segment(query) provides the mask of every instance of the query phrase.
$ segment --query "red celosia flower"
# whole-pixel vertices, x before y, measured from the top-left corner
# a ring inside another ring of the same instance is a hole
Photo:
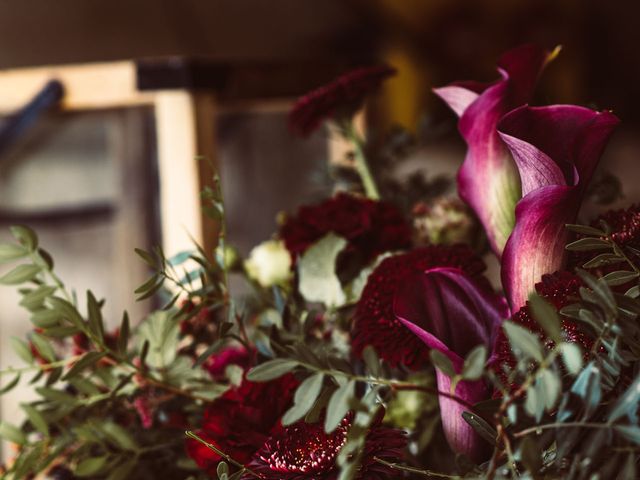
[[[383,252],[409,248],[411,241],[411,228],[405,221],[401,213],[393,205],[343,193],[316,205],[301,207],[295,216],[287,218],[279,233],[294,260],[303,253],[314,243],[330,232],[342,236],[349,242],[339,261],[341,265],[363,264],[367,263]]]
[[[230,365],[237,365],[246,370],[250,365],[251,359],[251,352],[242,346],[230,346],[215,354],[210,357],[205,364],[205,368],[214,379],[224,379],[226,367]]]
[[[268,439],[249,465],[252,470],[261,475],[264,480],[335,480],[338,475],[336,459],[340,450],[345,443],[350,421],[348,416],[332,434],[325,434],[323,422],[308,424],[302,421],[280,430]],[[371,428],[367,435],[359,473],[357,479],[380,480],[391,478],[393,473],[389,468],[375,461],[375,457],[394,462],[399,459],[406,444],[406,438],[402,431],[381,426],[378,421]],[[249,479],[249,475],[242,478]]]
[[[263,445],[279,422],[281,416],[290,406],[295,389],[299,383],[289,374],[270,382],[264,383],[254,383],[245,379],[240,386],[232,388],[212,403],[205,412],[202,427],[197,433],[206,441],[215,445],[222,451],[241,463],[248,463],[256,451]],[[199,467],[213,474],[221,457],[204,445],[194,440],[187,440],[187,453],[195,460]]]
[[[397,319],[393,309],[394,297],[403,283],[430,268],[439,267],[457,267],[467,274],[483,288],[489,289],[490,285],[482,275],[486,265],[467,246],[458,245],[454,246],[431,246],[418,249],[383,260],[370,276],[363,291],[355,313],[352,337],[352,346],[354,353],[359,356],[366,345],[372,345],[380,356],[388,361],[391,365],[404,364],[412,368],[420,368],[428,359],[428,349],[421,340]]]
[[[582,285],[580,278],[570,272],[563,271],[543,276],[541,282],[535,285],[537,293],[559,310],[570,304],[578,297],[579,289]],[[503,363],[512,368],[516,365],[507,337],[501,329],[495,350],[496,358],[493,367],[503,382],[507,383],[507,376],[502,367]],[[585,351],[589,350],[593,345],[593,339],[583,331],[575,320],[562,316],[562,328],[566,341],[576,343]],[[547,338],[543,330],[536,320],[531,315],[528,303],[511,317],[511,321],[520,325],[537,334],[547,346],[552,346],[553,342]]]
[[[292,131],[302,136],[307,136],[312,132],[324,121],[332,118],[336,119],[349,118],[359,109],[367,95],[379,87],[382,81],[396,73],[394,69],[387,66],[375,66],[359,68],[347,73],[330,83],[317,89],[298,99],[291,111],[289,117],[289,126]]]
[[[135,398],[133,404],[138,414],[141,423],[144,429],[148,429],[153,426],[154,410],[151,405],[149,399],[149,393],[145,392]]]

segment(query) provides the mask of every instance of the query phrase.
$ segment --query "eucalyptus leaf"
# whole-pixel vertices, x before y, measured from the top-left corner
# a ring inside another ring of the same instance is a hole
[[[355,396],[355,380],[350,380],[336,390],[331,397],[328,403],[325,420],[324,427],[326,433],[331,433],[337,428],[348,413],[350,400]]]
[[[36,234],[31,228],[24,225],[14,225],[10,227],[10,230],[15,239],[23,246],[32,252],[36,250],[38,246],[38,239]]]
[[[554,342],[558,343],[562,342],[561,321],[555,308],[544,299],[534,292],[529,297],[529,307],[534,318],[547,334]]]
[[[0,244],[0,264],[9,262],[18,259],[22,258],[28,255],[28,250],[23,247],[19,245],[11,244]]]
[[[0,437],[8,441],[21,445],[25,444],[27,440],[25,434],[18,428],[4,421],[0,423]]]
[[[429,355],[433,365],[449,377],[453,378],[456,374],[454,367],[450,359],[444,354],[438,350],[433,349],[429,351]]]
[[[478,345],[467,355],[464,361],[462,373],[462,377],[466,380],[477,380],[482,377],[487,359],[487,348],[483,345]]]
[[[247,379],[256,382],[266,382],[282,376],[291,371],[299,365],[298,361],[285,359],[275,359],[263,363],[251,369],[247,374]]]
[[[294,396],[294,404],[285,414],[282,419],[283,425],[290,425],[296,422],[305,416],[311,409],[314,405],[322,389],[324,378],[324,373],[318,372],[304,380],[298,387]]]
[[[567,342],[563,342],[560,346],[561,351],[562,355],[563,361],[569,373],[573,375],[577,375],[582,368],[583,362],[583,355],[578,345],[574,343]]]
[[[25,412],[30,422],[35,428],[35,429],[41,433],[45,436],[49,436],[49,428],[47,423],[45,419],[41,413],[35,408],[31,405],[27,404],[22,404],[21,407]]]
[[[638,278],[638,273],[629,271],[621,271],[608,272],[603,278],[609,286],[616,286],[623,285],[634,280]]]
[[[503,324],[503,328],[514,351],[518,351],[527,357],[537,361],[538,362],[542,362],[544,358],[542,346],[537,336],[527,329],[510,321],[505,321]]]
[[[32,264],[23,264],[17,266],[7,273],[0,278],[0,284],[9,285],[15,285],[24,283],[33,279],[41,270],[39,266]]]
[[[100,457],[94,457],[88,458],[80,462],[74,470],[74,475],[81,477],[94,477],[102,471],[105,466],[107,462],[107,456],[102,456]]]

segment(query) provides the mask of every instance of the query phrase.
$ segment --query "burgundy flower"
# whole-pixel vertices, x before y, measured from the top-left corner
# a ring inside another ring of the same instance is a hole
[[[524,305],[537,280],[545,274],[563,269],[566,255],[565,246],[570,238],[564,224],[574,223],[587,186],[610,136],[619,120],[611,112],[598,112],[582,107],[570,105],[555,105],[544,107],[521,107],[507,114],[501,121],[498,127],[501,137],[510,150],[520,173],[523,196],[515,208],[516,223],[503,252],[502,263],[502,283],[513,311]]]
[[[308,424],[303,421],[282,429],[268,439],[249,465],[252,470],[261,475],[264,480],[335,480],[339,476],[336,461],[339,452],[345,443],[350,421],[347,417],[339,427],[330,434],[325,434],[323,422]],[[364,480],[385,480],[393,477],[394,471],[376,461],[375,457],[392,462],[398,461],[406,444],[406,438],[402,431],[381,426],[379,422],[372,426],[367,435],[358,478]],[[253,478],[245,475],[244,480]]]
[[[515,108],[529,102],[538,78],[546,65],[555,55],[533,45],[524,45],[506,53],[498,60],[498,70],[501,78],[493,83],[483,84],[476,82],[459,82],[434,90],[460,118],[458,128],[468,146],[466,158],[458,174],[458,190],[461,197],[473,208],[485,229],[492,248],[499,257],[514,225],[514,208],[520,197],[520,184],[517,170],[507,149],[499,137],[496,127],[503,115]]]
[[[496,358],[495,348],[503,319],[508,316],[508,308],[503,298],[479,284],[460,268],[438,267],[419,273],[402,283],[394,298],[394,311],[398,319],[429,349],[437,350],[448,358],[455,373],[461,374],[465,357],[477,346],[484,345],[490,356],[487,363],[491,364]],[[489,453],[488,445],[462,417],[468,406],[490,398],[492,388],[482,379],[474,380],[470,379],[458,382],[453,392],[457,399],[439,396],[439,400],[442,424],[445,436],[452,450],[465,455],[478,463],[484,461]],[[452,391],[451,377],[436,367],[436,378],[439,391],[446,392]]]
[[[149,400],[149,392],[144,392],[136,397],[133,403],[135,409],[138,414],[141,423],[144,429],[148,429],[153,426],[154,414],[154,410]]]
[[[541,281],[535,285],[536,292],[559,310],[574,302],[578,297],[579,289],[582,285],[581,279],[572,273],[564,271],[543,275]],[[505,364],[511,368],[515,367],[516,362],[505,334],[501,330],[496,347],[496,359],[492,366],[505,386],[507,382],[507,376],[502,367]],[[585,353],[593,347],[593,340],[575,320],[562,316],[562,328],[566,341],[578,344]],[[513,315],[510,320],[537,334],[547,347],[551,347],[553,343],[546,336],[542,328],[532,316],[527,303]],[[513,389],[516,385],[507,385]]]
[[[228,346],[218,353],[211,356],[204,365],[206,369],[212,377],[214,379],[220,380],[225,378],[225,371],[228,365],[237,365],[245,370],[249,368],[251,361],[252,353],[243,346]]]
[[[457,245],[455,246],[431,246],[418,249],[383,260],[370,276],[363,291],[355,313],[352,337],[352,346],[354,354],[360,356],[365,346],[372,345],[381,357],[393,365],[404,364],[414,369],[422,367],[428,361],[428,350],[420,339],[410,331],[397,319],[393,309],[394,297],[403,285],[428,269],[436,267],[453,267],[460,268],[485,290],[490,290],[490,285],[482,275],[486,266],[467,246]]]
[[[332,82],[315,90],[300,98],[293,107],[289,116],[289,125],[291,130],[298,135],[306,136],[313,132],[323,121],[331,119],[349,119],[361,106],[368,95],[378,88],[382,81],[396,73],[394,69],[386,66],[375,66],[358,68],[341,76]]]
[[[221,451],[244,464],[248,463],[254,454],[264,443],[279,423],[280,417],[290,407],[295,389],[299,383],[289,374],[270,382],[256,383],[244,379],[240,386],[232,388],[211,403],[205,412],[203,424],[197,434],[206,441],[217,446]],[[188,455],[196,461],[200,468],[207,471],[213,475],[221,457],[200,442],[191,439],[186,442]]]
[[[343,237],[349,242],[339,261],[343,264],[350,265],[357,263],[361,265],[370,262],[378,255],[387,251],[405,249],[411,245],[411,229],[400,212],[393,205],[343,193],[339,194],[316,205],[301,207],[295,216],[287,218],[279,233],[294,260],[322,237],[331,232]]]

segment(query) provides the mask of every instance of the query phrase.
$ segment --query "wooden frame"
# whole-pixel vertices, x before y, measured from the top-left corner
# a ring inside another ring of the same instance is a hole
[[[2,71],[0,75],[0,114],[9,114],[25,104],[51,79],[57,79],[64,85],[65,94],[60,107],[64,110],[77,112],[106,109],[146,106],[153,108],[156,128],[158,166],[160,181],[160,210],[162,229],[162,244],[167,256],[193,247],[191,238],[208,247],[213,245],[213,227],[203,222],[199,201],[199,193],[205,181],[211,178],[211,169],[201,167],[209,163],[196,161],[197,156],[206,156],[212,164],[216,164],[214,147],[216,103],[214,94],[210,92],[191,92],[183,90],[140,91],[137,86],[137,66],[133,61],[63,66],[54,66]]]

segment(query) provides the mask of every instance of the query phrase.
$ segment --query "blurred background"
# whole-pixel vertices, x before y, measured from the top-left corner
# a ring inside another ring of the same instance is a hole
[[[563,52],[544,74],[534,103],[575,103],[614,111],[623,121],[602,163],[598,189],[583,214],[587,219],[603,201],[619,206],[640,199],[636,160],[640,157],[640,5],[637,1],[557,0],[495,0],[471,2],[460,0],[139,0],[124,2],[65,0],[26,0],[0,3],[0,239],[8,238],[8,225],[24,222],[38,231],[42,243],[54,256],[60,276],[81,294],[88,288],[107,300],[106,311],[115,326],[124,308],[135,318],[145,314],[145,307],[135,303],[133,291],[147,275],[132,248],[163,245],[170,255],[190,246],[189,235],[208,243],[214,237],[210,226],[202,222],[197,192],[211,180],[212,167],[220,172],[227,210],[230,241],[244,254],[275,231],[277,213],[331,194],[332,183],[327,161],[339,158],[341,149],[325,130],[303,139],[293,137],[287,129],[287,112],[295,98],[355,66],[386,63],[399,69],[368,109],[367,128],[374,157],[393,157],[390,192],[412,189],[412,199],[428,198],[434,179],[453,174],[463,160],[464,146],[457,134],[455,118],[431,92],[432,88],[460,79],[495,80],[495,61],[502,52],[521,43],[536,42],[550,48],[561,43]],[[21,337],[33,327],[10,287],[0,289],[0,369],[20,364],[8,346],[10,337]],[[16,390],[0,401],[0,419],[15,416],[25,391]]]

